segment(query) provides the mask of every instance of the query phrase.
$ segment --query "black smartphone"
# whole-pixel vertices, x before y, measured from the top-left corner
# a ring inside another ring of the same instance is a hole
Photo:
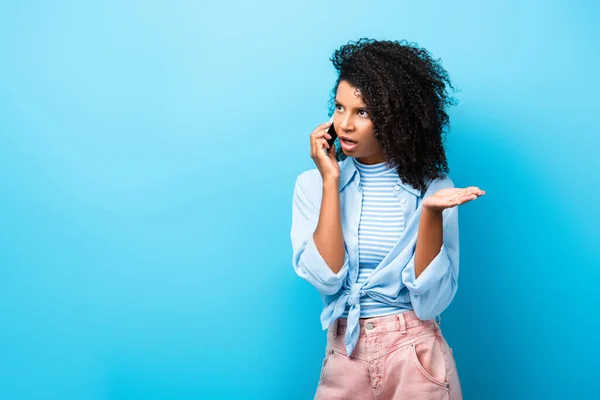
[[[331,148],[327,149],[327,154],[331,149],[335,149],[335,147],[334,143],[337,137],[337,133],[335,131],[333,121],[333,116],[329,121],[333,123],[329,126],[328,133],[331,137],[331,139],[327,139],[327,142]]]

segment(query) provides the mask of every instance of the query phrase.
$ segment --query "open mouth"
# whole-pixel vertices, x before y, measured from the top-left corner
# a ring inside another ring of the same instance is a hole
[[[356,147],[357,143],[357,142],[351,140],[340,138],[340,143],[343,149],[349,151],[353,150]]]

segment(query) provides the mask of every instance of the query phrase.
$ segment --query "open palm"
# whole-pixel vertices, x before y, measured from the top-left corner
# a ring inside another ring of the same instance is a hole
[[[471,186],[466,188],[446,188],[438,191],[424,199],[423,207],[434,210],[439,211],[457,206],[473,200],[485,194],[485,191],[482,190],[475,186]]]

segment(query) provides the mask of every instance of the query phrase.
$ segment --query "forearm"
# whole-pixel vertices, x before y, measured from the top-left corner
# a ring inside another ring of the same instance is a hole
[[[427,267],[440,251],[443,241],[443,215],[441,210],[437,211],[427,208],[423,208],[420,218],[415,255],[415,278],[417,278]]]
[[[338,273],[343,266],[345,250],[341,219],[339,188],[339,181],[336,179],[331,179],[323,182],[323,193],[318,223],[314,233],[313,238],[319,252],[329,267],[334,273]]]

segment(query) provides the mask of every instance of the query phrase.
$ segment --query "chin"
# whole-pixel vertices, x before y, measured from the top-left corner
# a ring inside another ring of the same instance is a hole
[[[342,148],[341,148],[344,154],[348,155],[346,156],[356,157],[362,157],[365,155],[360,154],[360,150],[355,149],[351,151],[348,151]]]

